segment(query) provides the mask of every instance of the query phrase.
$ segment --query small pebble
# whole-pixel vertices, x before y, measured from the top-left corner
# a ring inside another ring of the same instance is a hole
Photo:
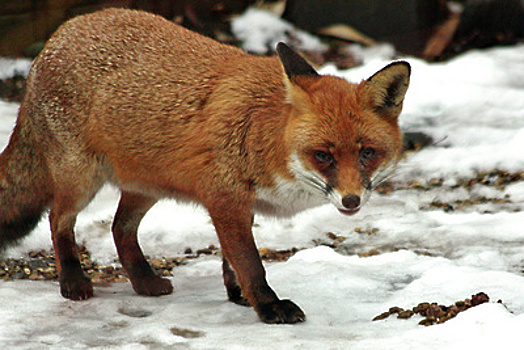
[[[411,318],[414,314],[415,313],[411,310],[404,310],[400,312],[399,311],[397,318],[402,319],[407,319]]]

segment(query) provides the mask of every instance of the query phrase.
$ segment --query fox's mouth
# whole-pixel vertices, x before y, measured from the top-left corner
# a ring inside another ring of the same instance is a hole
[[[336,208],[338,209],[340,213],[350,216],[355,214],[359,212],[360,208],[359,206],[359,208],[351,209],[344,209]]]

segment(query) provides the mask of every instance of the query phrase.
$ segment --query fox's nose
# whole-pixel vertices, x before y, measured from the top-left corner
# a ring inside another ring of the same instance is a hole
[[[342,198],[342,205],[347,209],[352,210],[357,209],[360,205],[360,197],[356,195],[349,195]]]

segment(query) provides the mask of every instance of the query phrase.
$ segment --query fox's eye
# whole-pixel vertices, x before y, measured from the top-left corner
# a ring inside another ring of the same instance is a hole
[[[334,160],[333,156],[329,153],[324,151],[316,151],[315,154],[315,159],[320,163],[331,165],[334,161]]]
[[[369,148],[362,149],[360,152],[360,159],[363,161],[368,161],[372,159],[375,156],[376,152],[374,148],[368,147]]]

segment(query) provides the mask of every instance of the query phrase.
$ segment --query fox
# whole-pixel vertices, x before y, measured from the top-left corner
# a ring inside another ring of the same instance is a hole
[[[403,139],[398,123],[411,72],[409,62],[394,61],[357,85],[339,77],[319,74],[308,61],[285,43],[277,43],[275,56],[261,57],[190,31],[155,14],[129,9],[107,9],[71,19],[58,28],[35,59],[26,80],[26,89],[12,134],[0,157],[0,247],[5,248],[16,244],[33,230],[44,214],[48,212],[61,296],[73,300],[84,300],[94,296],[92,281],[83,273],[74,232],[76,218],[106,182],[120,189],[121,196],[111,229],[118,256],[135,292],[147,296],[167,295],[174,291],[170,280],[156,275],[146,260],[137,238],[139,223],[156,202],[164,198],[199,204],[207,210],[218,237],[223,258],[223,277],[228,299],[234,303],[253,307],[262,322],[295,324],[305,320],[305,314],[296,303],[279,297],[269,285],[252,233],[253,215],[288,217],[310,208],[331,203],[342,215],[354,215],[362,208],[380,174],[394,167],[400,157]]]

